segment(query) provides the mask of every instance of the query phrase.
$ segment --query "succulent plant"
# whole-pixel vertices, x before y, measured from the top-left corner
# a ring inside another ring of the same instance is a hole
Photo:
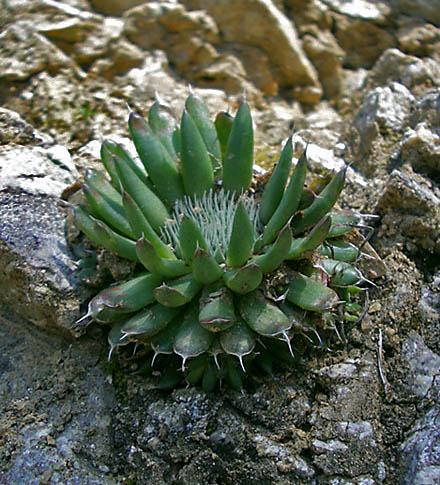
[[[134,112],[129,115],[129,131],[142,164],[138,164],[119,144],[109,141],[102,143],[101,158],[107,174],[88,169],[82,186],[86,203],[73,208],[75,223],[94,243],[135,263],[133,277],[102,290],[89,303],[86,318],[109,324],[110,356],[115,348],[134,341],[149,349],[144,362],[162,372],[162,387],[173,386],[184,379],[190,384],[201,384],[205,390],[211,390],[221,379],[240,389],[245,377],[254,369],[270,370],[277,359],[292,360],[302,349],[306,340],[320,342],[323,329],[334,328],[338,319],[357,320],[361,312],[360,305],[351,300],[366,280],[355,265],[362,252],[343,237],[359,223],[360,215],[346,211],[335,212],[333,208],[344,185],[346,168],[336,173],[318,194],[306,186],[307,155],[305,150],[292,170],[293,149],[291,137],[285,144],[278,163],[267,181],[256,183],[253,179],[253,128],[249,105],[243,100],[235,116],[222,112],[212,122],[207,106],[192,92],[186,101],[180,125],[158,101],[151,106],[147,121]]]

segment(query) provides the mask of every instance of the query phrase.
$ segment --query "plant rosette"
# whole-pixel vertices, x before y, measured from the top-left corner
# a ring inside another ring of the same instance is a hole
[[[135,160],[118,143],[108,140],[102,144],[101,157],[106,173],[87,169],[82,187],[85,202],[72,207],[75,224],[95,244],[134,263],[135,268],[132,277],[100,291],[89,303],[87,314],[81,319],[109,324],[109,356],[119,347],[134,342],[147,348],[144,368],[157,369],[161,375],[159,387],[170,388],[184,381],[211,391],[220,380],[240,389],[246,376],[272,371],[275,361],[292,362],[303,352],[306,342],[322,344],[322,333],[345,321],[356,323],[364,312],[355,295],[366,290],[368,282],[356,265],[364,253],[344,237],[359,225],[361,215],[348,211],[336,211],[334,207],[344,186],[346,168],[340,169],[318,193],[305,185],[308,167],[306,150],[294,166],[292,140],[288,138],[271,176],[253,186],[253,127],[249,105],[243,99],[235,116],[222,112],[212,121],[208,109],[198,96],[190,93],[179,125],[160,102],[153,103],[146,120],[134,112],[129,115],[129,130],[141,163]],[[93,271],[93,257],[79,261],[88,272]]]

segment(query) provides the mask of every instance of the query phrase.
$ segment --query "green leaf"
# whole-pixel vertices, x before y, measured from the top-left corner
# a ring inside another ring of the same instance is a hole
[[[324,312],[332,309],[338,304],[339,298],[336,292],[330,288],[311,278],[301,274],[301,273],[292,271],[289,275],[290,279],[290,283],[288,287],[287,299],[301,308],[312,311]]]
[[[283,312],[277,306],[266,299],[260,291],[256,290],[240,297],[238,301],[238,305],[241,316],[250,328],[257,333],[264,336],[276,336],[284,334],[291,326],[291,322]]]
[[[292,162],[293,150],[292,141],[292,137],[290,137],[285,145],[278,163],[265,187],[261,200],[259,212],[260,221],[265,225],[266,225],[274,213],[282,199]]]
[[[255,233],[253,225],[243,203],[239,202],[235,212],[230,240],[226,255],[227,265],[234,267],[241,266],[247,262],[251,253],[255,237]]]
[[[249,188],[252,180],[253,154],[253,130],[251,114],[248,104],[243,100],[235,117],[229,137],[223,164],[223,185],[226,190],[239,193]]]
[[[261,283],[263,276],[261,269],[255,263],[250,263],[245,266],[232,269],[224,273],[223,279],[228,288],[232,290],[234,293],[241,294],[245,294],[257,288]]]
[[[307,168],[307,162],[306,151],[304,151],[297,164],[294,170],[289,183],[279,205],[270,219],[263,233],[262,242],[264,246],[274,241],[282,227],[286,224],[296,211],[298,207],[303,189]]]
[[[192,92],[187,99],[185,105],[186,110],[190,115],[196,126],[203,140],[211,160],[211,163],[214,171],[214,175],[219,176],[222,168],[221,163],[221,151],[216,129],[215,125],[211,119],[210,114],[208,109],[201,99]]]
[[[189,113],[185,110],[182,117],[181,124],[181,167],[184,187],[186,194],[192,197],[197,196],[201,197],[203,193],[213,187],[214,183],[214,173],[210,157],[204,141],[194,121]]]
[[[179,231],[179,240],[180,248],[182,252],[184,259],[190,264],[191,264],[195,252],[197,248],[207,249],[206,243],[199,227],[193,220],[186,216],[184,216],[181,221]]]
[[[215,283],[204,288],[200,302],[199,322],[203,327],[212,332],[219,332],[228,328],[233,325],[236,319],[234,308],[233,293],[221,284]]]
[[[154,295],[157,301],[163,305],[169,307],[177,307],[182,306],[189,302],[198,294],[202,287],[203,286],[199,283],[190,274],[163,284],[154,290]]]
[[[171,206],[174,201],[183,197],[185,193],[181,176],[176,165],[168,152],[145,120],[135,113],[131,113],[129,119],[129,130],[139,156],[160,196]]]

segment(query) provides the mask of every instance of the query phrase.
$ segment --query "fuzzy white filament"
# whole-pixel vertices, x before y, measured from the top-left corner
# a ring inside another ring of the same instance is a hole
[[[256,237],[258,234],[259,225],[258,220],[258,207],[253,198],[248,196],[242,196],[238,199],[234,193],[222,189],[218,190],[211,189],[203,194],[201,198],[196,197],[192,198],[186,196],[182,199],[176,201],[173,213],[171,219],[167,221],[162,229],[162,233],[167,242],[171,243],[173,247],[177,247],[179,239],[180,222],[183,216],[187,216],[195,222],[200,229],[204,238],[210,253],[214,254],[219,250],[223,257],[225,258],[231,235],[234,217],[238,203],[242,202],[254,226]]]

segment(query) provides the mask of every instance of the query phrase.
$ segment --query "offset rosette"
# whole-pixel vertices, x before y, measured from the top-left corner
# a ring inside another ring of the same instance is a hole
[[[345,241],[344,236],[356,226],[358,216],[347,212],[333,216],[333,208],[343,187],[346,169],[337,172],[319,194],[306,187],[307,155],[305,151],[292,169],[293,151],[291,137],[285,142],[279,161],[261,193],[259,184],[251,189],[253,161],[253,126],[248,104],[243,99],[234,118],[221,112],[213,122],[207,108],[195,94],[189,94],[179,126],[160,102],[153,103],[147,120],[132,112],[129,118],[129,130],[140,160],[135,160],[119,145],[109,140],[102,144],[101,159],[108,175],[88,169],[83,185],[85,203],[72,208],[76,224],[95,244],[136,263],[133,277],[101,291],[90,301],[86,317],[111,325],[109,336],[110,351],[134,341],[150,349],[150,364],[162,372],[161,386],[170,387],[183,380],[210,390],[223,378],[233,387],[241,387],[244,377],[256,369],[270,370],[275,359],[292,361],[300,352],[306,339],[321,342],[320,331],[335,325],[338,319],[357,320],[362,310],[352,299],[366,281],[356,264],[363,253],[353,244]]]

